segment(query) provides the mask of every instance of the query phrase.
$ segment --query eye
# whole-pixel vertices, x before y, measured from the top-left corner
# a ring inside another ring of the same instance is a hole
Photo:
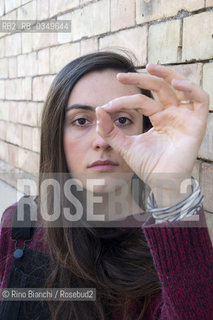
[[[115,122],[119,127],[119,125],[122,126],[127,126],[131,124],[132,122],[133,121],[128,118],[123,116],[121,117],[119,117]]]
[[[84,126],[89,124],[89,121],[85,118],[79,118],[75,120],[71,123],[75,126],[80,127],[84,127]]]

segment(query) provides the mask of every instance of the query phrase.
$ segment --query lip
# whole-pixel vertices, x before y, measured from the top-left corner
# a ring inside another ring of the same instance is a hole
[[[109,160],[99,160],[92,163],[92,164],[87,167],[90,168],[96,171],[107,171],[112,169],[117,166],[118,166],[118,164]]]

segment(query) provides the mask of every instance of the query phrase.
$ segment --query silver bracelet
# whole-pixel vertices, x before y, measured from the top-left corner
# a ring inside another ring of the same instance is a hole
[[[180,220],[184,218],[189,217],[196,214],[200,210],[204,196],[202,195],[198,181],[196,180],[192,177],[192,193],[185,199],[175,205],[170,207],[160,208],[157,207],[157,204],[154,198],[153,192],[151,191],[148,197],[146,207],[147,207],[147,211],[150,212],[155,220],[155,223],[170,222],[172,222]]]

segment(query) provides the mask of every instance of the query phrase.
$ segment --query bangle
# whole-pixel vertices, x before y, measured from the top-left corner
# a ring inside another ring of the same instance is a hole
[[[170,222],[177,221],[182,219],[186,217],[189,217],[196,214],[200,210],[204,196],[202,195],[198,181],[191,177],[192,179],[192,193],[185,199],[175,205],[170,207],[160,208],[157,207],[157,204],[154,198],[153,192],[151,191],[148,197],[146,207],[148,212],[149,211],[150,212],[155,220],[155,223]]]

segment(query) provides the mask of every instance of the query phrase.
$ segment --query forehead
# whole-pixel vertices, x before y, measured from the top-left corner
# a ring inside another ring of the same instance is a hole
[[[96,107],[104,104],[115,98],[140,93],[140,89],[135,86],[131,85],[126,85],[121,83],[117,80],[116,76],[119,71],[108,69],[108,70],[91,72],[82,77],[75,85],[71,93],[69,98],[68,105],[69,106],[75,103],[79,103],[89,105]]]

